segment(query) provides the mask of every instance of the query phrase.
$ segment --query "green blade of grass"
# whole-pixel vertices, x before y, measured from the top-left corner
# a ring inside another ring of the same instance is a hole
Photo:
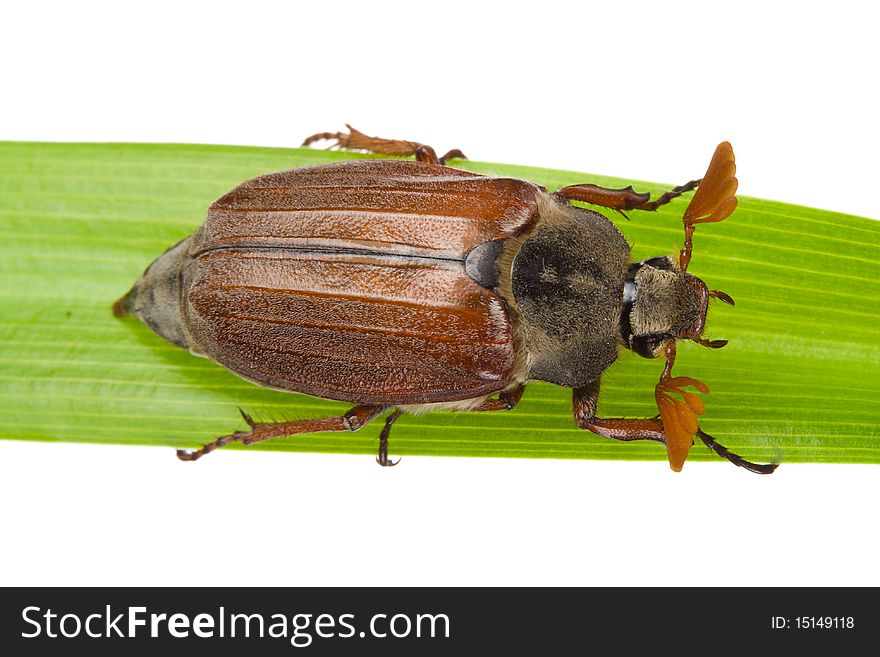
[[[197,228],[212,200],[246,178],[276,170],[358,157],[328,151],[179,145],[0,143],[0,437],[10,439],[117,443],[193,447],[243,427],[237,406],[261,420],[313,417],[341,413],[348,405],[262,389],[161,339],[131,317],[120,321],[110,315],[110,306],[160,252]],[[877,327],[880,271],[880,223],[872,220],[743,197],[734,216],[720,224],[698,227],[691,272],[737,299],[737,307],[713,306],[706,336],[731,340],[727,348],[714,352],[690,343],[681,344],[675,373],[699,378],[710,386],[702,427],[731,449],[754,461],[821,462],[880,462],[880,443],[876,426],[880,413],[880,332]],[[654,443],[619,444],[577,429],[570,416],[570,390],[534,382],[515,411],[485,414],[438,413],[401,419],[394,427],[393,454],[638,459],[665,459],[665,449]],[[599,413],[610,417],[655,415],[652,389],[663,364],[624,354],[604,377]],[[657,213],[634,213],[630,222],[614,219],[633,245],[635,259],[675,252],[682,239],[680,216],[687,202],[681,199]],[[374,454],[379,426],[355,433],[317,434],[276,440],[250,448]],[[482,173],[531,179],[551,189],[588,181],[618,187],[632,182],[569,172],[460,161],[457,166]],[[637,184],[637,189],[660,193],[669,186]],[[717,458],[697,447],[690,458]]]

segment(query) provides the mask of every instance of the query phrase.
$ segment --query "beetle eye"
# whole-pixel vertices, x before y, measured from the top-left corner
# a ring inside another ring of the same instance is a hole
[[[653,358],[657,357],[656,351],[659,346],[671,337],[671,334],[661,333],[653,333],[634,336],[630,339],[630,349],[644,358]]]
[[[642,261],[641,264],[650,266],[656,269],[669,271],[674,269],[672,259],[667,256],[660,256],[656,257],[652,257]]]

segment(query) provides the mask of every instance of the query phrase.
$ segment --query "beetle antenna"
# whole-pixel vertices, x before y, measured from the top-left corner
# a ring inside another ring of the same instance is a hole
[[[731,306],[735,306],[735,302],[731,296],[721,291],[717,290],[711,290],[707,293],[709,297],[716,298],[726,304]]]
[[[714,349],[718,349],[723,347],[728,344],[728,340],[721,339],[715,340],[707,340],[703,338],[692,338],[693,341],[707,348]]]
[[[721,444],[717,443],[713,437],[698,429],[697,434],[705,445],[719,456],[728,460],[735,465],[742,467],[751,472],[758,474],[771,474],[775,471],[779,464],[778,463],[764,464],[757,464],[746,460],[736,454],[731,452]]]
[[[731,145],[727,142],[722,142],[716,149],[707,171],[683,216],[685,232],[685,241],[679,256],[679,264],[682,271],[686,271],[692,256],[692,238],[696,224],[717,222],[721,221],[731,214],[737,205],[736,192],[738,184],[736,173],[735,158]]]

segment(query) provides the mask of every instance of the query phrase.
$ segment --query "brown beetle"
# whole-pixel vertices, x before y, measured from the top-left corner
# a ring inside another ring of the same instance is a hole
[[[688,273],[695,224],[721,221],[736,209],[734,153],[729,143],[719,144],[705,176],[652,199],[631,189],[607,189],[588,184],[568,186],[552,194],[530,181],[489,177],[445,166],[460,150],[438,158],[433,149],[420,143],[367,137],[349,126],[349,133],[320,133],[305,140],[334,139],[337,146],[417,159],[348,161],[278,172],[246,181],[213,203],[201,228],[160,256],[113,309],[117,316],[133,313],[161,337],[213,360],[256,385],[357,404],[341,417],[259,424],[243,413],[251,430],[224,436],[195,451],[177,451],[182,460],[192,460],[236,440],[248,445],[281,436],[320,431],[356,430],[388,411],[380,438],[378,463],[388,466],[388,435],[399,415],[437,409],[483,411],[510,410],[518,403],[528,380],[542,380],[573,389],[573,413],[577,426],[616,440],[654,440],[666,444],[671,468],[680,470],[696,435],[719,455],[756,473],[771,473],[777,466],[752,464],[727,450],[698,427],[703,402],[688,387],[707,393],[706,385],[690,377],[672,377],[676,340],[687,339],[715,349],[726,343],[702,338],[709,298],[734,302]],[[694,196],[684,214],[685,243],[678,258],[658,257],[631,264],[629,245],[612,223],[599,213],[569,204],[572,199],[616,210],[652,210],[695,188]],[[655,391],[659,417],[642,419],[596,417],[601,373],[616,360],[621,345],[649,358],[664,356],[666,364]]]

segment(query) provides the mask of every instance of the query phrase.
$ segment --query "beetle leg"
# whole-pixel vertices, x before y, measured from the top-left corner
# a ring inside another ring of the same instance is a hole
[[[611,209],[623,214],[624,211],[635,210],[654,211],[681,195],[698,187],[702,180],[698,179],[677,187],[663,194],[655,200],[650,200],[650,193],[638,193],[630,186],[620,189],[611,189],[592,184],[584,184],[567,186],[555,192],[554,196],[563,198],[567,200],[574,200]]]
[[[305,433],[329,431],[356,431],[386,410],[387,406],[373,405],[361,405],[353,408],[341,416],[328,418],[268,423],[257,423],[248,415],[240,410],[243,417],[250,427],[250,431],[238,432],[222,437],[195,451],[177,450],[178,458],[185,461],[193,461],[219,448],[239,440],[245,445],[250,445],[275,438]]]
[[[591,383],[573,390],[573,413],[576,424],[580,428],[589,430],[601,436],[623,441],[644,440],[653,440],[666,444],[666,439],[662,423],[658,418],[633,419],[625,418],[600,418],[596,416],[600,384],[601,380],[597,379]]]
[[[451,159],[468,159],[466,155],[459,149],[451,149],[445,154],[439,158],[439,164],[444,165]]]
[[[380,434],[378,456],[376,460],[378,464],[384,467],[392,467],[397,465],[401,460],[391,461],[388,458],[388,440],[390,433],[391,427],[402,414],[401,410],[397,409],[386,418],[384,426]]]
[[[596,416],[599,391],[599,379],[573,390],[573,415],[578,428],[589,430],[601,436],[622,441],[653,440],[667,445],[667,435],[661,418],[601,418]],[[735,464],[757,474],[771,474],[779,464],[758,464],[747,461],[726,449],[698,427],[695,433],[705,444],[717,454]],[[658,390],[665,381],[661,379]]]
[[[449,160],[455,158],[466,159],[465,155],[458,149],[451,150],[439,158],[433,148],[421,143],[403,140],[391,140],[368,136],[347,124],[348,133],[342,132],[331,133],[327,132],[314,134],[305,139],[302,146],[307,146],[315,142],[325,140],[332,140],[336,142],[333,146],[346,149],[362,150],[377,154],[406,157],[415,156],[416,160],[429,163],[443,165]]]
[[[522,398],[525,386],[522,383],[515,388],[509,390],[505,390],[500,393],[497,399],[488,399],[479,406],[473,409],[474,412],[501,411],[510,410],[514,408]]]
[[[762,464],[757,464],[743,459],[715,441],[713,437],[698,429],[697,435],[705,445],[721,457],[726,459],[736,465],[756,474],[771,474],[775,471],[779,464],[778,463]]]

